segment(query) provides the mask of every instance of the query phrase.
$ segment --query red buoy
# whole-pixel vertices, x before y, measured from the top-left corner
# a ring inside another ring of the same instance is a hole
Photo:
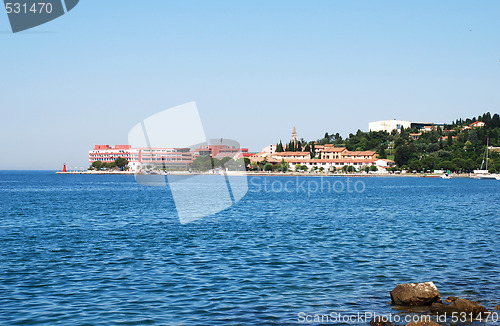
[[[66,164],[64,162],[63,167],[62,173],[63,172],[67,172],[66,168]]]

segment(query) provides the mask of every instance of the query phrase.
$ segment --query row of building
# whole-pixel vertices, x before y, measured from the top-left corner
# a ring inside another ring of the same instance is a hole
[[[115,145],[114,147],[107,145],[95,145],[93,150],[89,151],[89,163],[91,164],[96,161],[100,161],[104,163],[110,163],[121,157],[125,159],[129,162],[128,166],[133,171],[139,171],[143,165],[158,165],[169,166],[186,167],[195,160],[198,156],[209,156],[216,158],[246,156],[248,155],[248,148],[240,148],[236,146],[222,145],[212,145],[200,146],[194,149],[190,148],[133,148],[129,145]]]
[[[471,130],[476,128],[480,128],[486,126],[485,122],[480,121],[476,121],[468,125],[466,125],[456,129],[455,131],[462,132],[467,130]],[[418,140],[423,133],[432,131],[437,129],[428,128],[424,128],[419,130],[421,131],[417,133],[410,133],[409,136],[414,140]],[[451,130],[443,129],[443,133],[446,134],[439,139],[442,141],[446,141],[448,138],[447,134],[455,130]],[[455,136],[452,136],[452,139],[456,140],[459,137]]]
[[[169,166],[188,167],[197,157],[207,155],[217,158],[230,157],[234,158],[247,157],[250,161],[258,164],[264,162],[274,165],[278,165],[283,161],[287,162],[292,170],[298,165],[305,166],[309,169],[322,168],[326,171],[333,171],[341,169],[345,166],[352,166],[358,169],[368,166],[376,166],[381,170],[394,165],[393,161],[386,159],[378,159],[374,151],[349,151],[343,147],[335,147],[331,144],[317,146],[316,151],[317,158],[311,158],[311,152],[271,152],[249,153],[247,148],[233,148],[223,145],[213,145],[192,150],[188,148],[133,148],[129,145],[117,145],[113,147],[106,145],[95,145],[94,149],[89,152],[89,164],[98,161],[105,163],[110,163],[120,157],[129,160],[129,169],[133,171],[140,171],[143,165]]]
[[[209,156],[220,159],[224,157],[230,157],[235,158],[246,157],[250,160],[250,164],[255,163],[259,164],[263,162],[274,165],[278,165],[284,161],[289,164],[290,169],[294,169],[298,166],[305,166],[309,169],[320,169],[330,171],[341,169],[345,166],[352,166],[358,170],[364,167],[376,166],[380,171],[394,165],[392,160],[378,158],[374,151],[350,151],[343,147],[336,147],[332,144],[314,144],[314,159],[309,152],[277,152],[277,145],[270,145],[262,149],[261,153],[249,153],[248,148],[244,148],[220,144],[222,145],[208,145],[195,148],[133,148],[129,145],[116,145],[112,147],[108,145],[95,145],[93,150],[89,151],[89,164],[98,161],[109,163],[120,157],[125,159],[129,162],[128,166],[133,171],[140,171],[143,165],[150,166],[157,165],[168,166],[187,167],[199,156]],[[293,126],[292,141],[297,145],[297,132]]]
[[[271,146],[265,147],[262,152],[248,156],[251,162],[259,163],[266,162],[273,165],[277,165],[284,161],[289,164],[290,169],[294,169],[299,165],[306,166],[308,169],[321,168],[326,171],[333,171],[342,169],[345,166],[352,166],[358,170],[364,167],[376,166],[379,170],[383,170],[394,165],[394,161],[386,159],[382,159],[378,158],[376,152],[372,151],[350,151],[343,147],[336,147],[332,144],[315,145],[315,158],[311,158],[311,152],[276,152],[275,147]]]
[[[369,131],[385,131],[389,133],[395,130],[400,132],[402,128],[406,129],[410,128],[414,128],[422,132],[427,132],[436,131],[439,129],[443,130],[446,133],[451,130],[444,130],[444,124],[433,123],[429,122],[415,122],[400,120],[392,119],[394,120],[384,120],[372,122],[369,123]],[[481,121],[477,121],[468,125],[460,127],[460,131],[468,130],[480,127],[484,127],[485,123]]]
[[[304,165],[309,169],[322,168],[326,171],[334,171],[350,165],[358,169],[367,166],[376,166],[380,169],[384,169],[395,164],[390,160],[377,158],[376,152],[370,151],[349,151],[344,147],[336,147],[332,144],[316,145],[315,152],[316,158],[311,158],[311,152],[276,152],[274,148],[269,146],[259,153],[249,153],[247,148],[241,148],[224,145],[217,145],[201,146],[195,149],[185,148],[133,148],[129,145],[117,145],[113,147],[106,145],[95,145],[93,150],[89,151],[89,164],[98,161],[105,163],[110,163],[120,157],[129,161],[128,167],[133,171],[139,171],[143,165],[156,165],[186,167],[200,156],[209,156],[220,159],[224,157],[230,157],[234,158],[247,157],[251,162],[260,163],[265,162],[273,165],[277,165],[284,161],[289,164],[290,169],[294,169],[298,165]]]
[[[383,170],[396,164],[391,160],[378,158],[374,151],[349,151],[344,147],[336,147],[332,144],[319,145],[315,143],[313,159],[310,152],[277,152],[277,145],[270,145],[262,149],[261,153],[249,153],[248,148],[242,148],[238,146],[224,145],[221,139],[221,145],[208,145],[195,148],[133,148],[129,145],[117,145],[113,147],[106,145],[95,145],[93,150],[89,151],[89,164],[98,161],[109,163],[120,157],[128,160],[130,170],[140,170],[142,165],[155,165],[187,167],[199,156],[210,156],[214,158],[233,157],[231,158],[248,157],[251,163],[261,164],[262,162],[277,165],[284,161],[288,163],[291,169],[295,169],[298,165],[305,166],[309,169],[321,169],[331,171],[341,169],[345,166],[352,166],[359,170],[364,167],[376,166],[379,170]],[[415,128],[420,131],[409,135],[416,141],[423,133],[443,129],[444,125],[427,122],[414,122],[395,119],[369,122],[369,131],[385,131],[390,133],[395,130],[400,132],[402,128]],[[478,121],[461,128],[461,131],[485,126],[484,122]],[[297,144],[297,132],[293,126],[291,141]],[[442,130],[446,134],[450,130]],[[443,139],[448,139],[446,135]]]

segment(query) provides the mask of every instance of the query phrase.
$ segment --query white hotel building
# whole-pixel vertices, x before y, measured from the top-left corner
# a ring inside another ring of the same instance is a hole
[[[395,120],[386,120],[371,122],[369,124],[369,131],[375,131],[373,132],[381,131],[385,131],[389,133],[390,133],[394,130],[398,130],[398,132],[400,131],[402,127],[406,129],[411,127],[412,122],[408,121],[399,120],[393,119]]]

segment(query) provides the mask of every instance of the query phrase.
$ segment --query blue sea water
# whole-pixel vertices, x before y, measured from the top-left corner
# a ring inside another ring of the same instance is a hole
[[[1,171],[0,179],[0,323],[4,325],[100,325],[104,324],[203,325],[243,325],[302,324],[299,315],[376,313],[407,315],[391,306],[389,292],[399,283],[434,281],[443,297],[451,295],[477,300],[490,309],[500,304],[500,182],[494,180],[407,178],[327,178],[332,182],[357,184],[357,191],[307,191],[307,182],[321,182],[317,177],[249,177],[250,190],[240,202],[224,211],[188,224],[180,224],[169,189],[139,185],[132,176],[88,175],[57,175],[53,172]],[[279,191],[279,184],[288,181],[291,191]],[[500,323],[491,321],[479,325],[496,325]],[[265,183],[275,187],[263,189]],[[366,325],[360,321],[350,325]],[[331,321],[335,325],[349,324]]]

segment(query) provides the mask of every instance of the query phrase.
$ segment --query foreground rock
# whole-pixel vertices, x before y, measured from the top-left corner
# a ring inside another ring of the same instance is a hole
[[[500,310],[500,305],[498,305],[493,309]]]
[[[485,307],[480,305],[476,302],[471,301],[454,297],[450,297],[445,300],[445,302],[451,302],[450,304],[442,303],[433,303],[431,306],[431,312],[435,313],[439,315],[446,314],[450,314],[454,312],[461,313],[471,314],[475,316],[479,315],[480,313],[484,313],[488,311]]]
[[[417,306],[421,306],[430,305],[434,303],[441,303],[441,298],[439,292],[437,288],[433,282],[427,282],[423,283],[410,283],[397,285],[390,293],[393,305]]]
[[[432,321],[425,321],[423,322],[412,322],[408,324],[405,325],[407,326],[439,326],[441,325],[437,323]]]

